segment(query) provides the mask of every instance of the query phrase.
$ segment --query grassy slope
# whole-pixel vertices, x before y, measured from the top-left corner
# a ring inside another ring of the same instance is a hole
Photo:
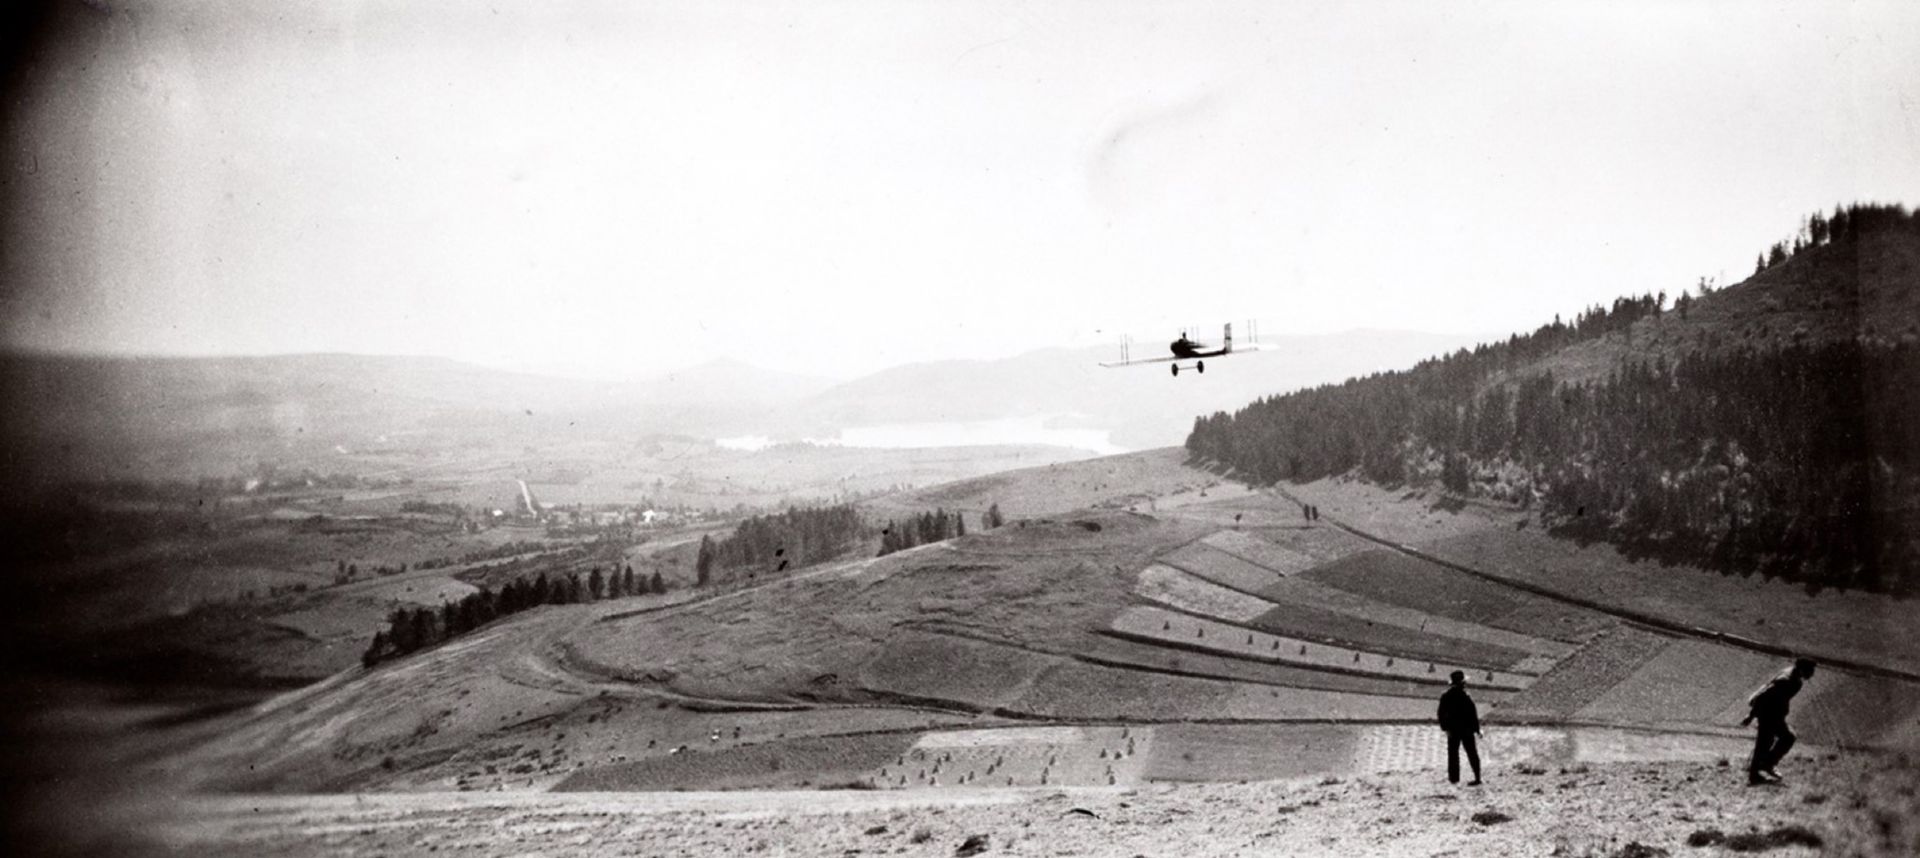
[[[1737,771],[1709,763],[1605,764],[1522,775],[1494,762],[1487,787],[1450,788],[1432,771],[1246,784],[1178,785],[1135,789],[764,793],[727,795],[393,796],[364,800],[207,799],[190,806],[181,820],[148,829],[149,846],[204,856],[362,854],[406,856],[468,852],[729,855],[757,853],[824,855],[883,852],[912,856],[951,856],[968,837],[985,836],[992,855],[1323,855],[1628,856],[1633,842],[1674,854],[1726,854],[1722,848],[1692,849],[1686,841],[1700,831],[1744,836],[1796,825],[1820,838],[1834,855],[1903,856],[1920,852],[1920,772],[1893,759],[1852,756],[1794,758],[1782,770],[1795,778],[1787,787],[1746,789]],[[1794,845],[1767,854],[1792,857],[1815,853]],[[1506,819],[1485,824],[1473,818],[1491,811]]]

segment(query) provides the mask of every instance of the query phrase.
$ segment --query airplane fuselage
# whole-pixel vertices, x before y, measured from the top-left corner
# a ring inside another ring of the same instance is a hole
[[[1171,342],[1169,346],[1171,352],[1175,358],[1184,359],[1193,359],[1223,355],[1229,353],[1226,348],[1208,350],[1203,343],[1182,338]]]

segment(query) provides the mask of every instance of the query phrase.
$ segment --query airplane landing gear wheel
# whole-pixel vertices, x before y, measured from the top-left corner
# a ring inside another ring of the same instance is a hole
[[[1179,372],[1179,368],[1177,364],[1170,365],[1171,372],[1173,376],[1177,377]]]
[[[1205,369],[1204,361],[1199,361],[1196,365],[1197,372],[1204,373]]]

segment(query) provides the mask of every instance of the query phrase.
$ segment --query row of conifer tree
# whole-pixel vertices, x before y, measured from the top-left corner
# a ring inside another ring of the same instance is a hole
[[[717,571],[728,569],[746,569],[749,576],[761,571],[782,571],[838,557],[870,534],[852,504],[812,508],[791,508],[779,514],[749,517],[738,524],[731,535],[718,540],[703,536],[696,560],[697,585],[706,585]]]
[[[551,577],[543,572],[531,578],[519,578],[508,583],[498,594],[486,586],[458,600],[443,603],[437,608],[422,606],[396,608],[389,614],[387,628],[376,633],[361,662],[368,667],[391,657],[404,655],[464,634],[498,618],[545,604],[570,604],[667,592],[666,582],[657,570],[650,576],[636,573],[630,564],[623,569],[606,573],[595,566],[584,579],[576,572]]]
[[[584,579],[576,572],[561,576],[540,575],[513,579],[497,594],[487,587],[436,608],[422,606],[397,608],[389,615],[386,628],[376,633],[361,661],[368,666],[443,642],[506,615],[547,604],[568,604],[666,592],[666,583],[658,571],[651,576],[637,575],[629,564],[625,569],[605,574],[595,566]],[[775,515],[751,517],[739,523],[731,535],[718,540],[703,535],[696,561],[696,586],[706,586],[719,570],[739,568],[782,571],[839,557],[872,535],[852,504],[815,508],[792,508]],[[904,522],[889,522],[882,534],[881,554],[966,534],[961,514],[938,510],[910,517]],[[998,527],[1005,521],[996,503],[982,517],[987,527]]]

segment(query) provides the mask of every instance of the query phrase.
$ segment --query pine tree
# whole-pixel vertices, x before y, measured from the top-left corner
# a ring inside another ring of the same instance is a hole
[[[587,585],[587,593],[589,600],[598,600],[607,596],[606,587],[606,581],[599,567],[592,568]]]
[[[696,563],[696,585],[703,587],[709,583],[711,573],[714,562],[715,546],[710,535],[703,535],[698,552]]]
[[[430,609],[422,607],[412,613],[410,625],[416,648],[424,648],[430,646],[438,641],[437,631],[435,627],[433,614]]]
[[[656,570],[651,577],[650,586],[651,591],[656,594],[663,594],[667,592],[666,583],[660,572]]]
[[[389,645],[387,636],[384,631],[377,631],[364,654],[361,660],[364,667],[370,668],[385,656]]]

